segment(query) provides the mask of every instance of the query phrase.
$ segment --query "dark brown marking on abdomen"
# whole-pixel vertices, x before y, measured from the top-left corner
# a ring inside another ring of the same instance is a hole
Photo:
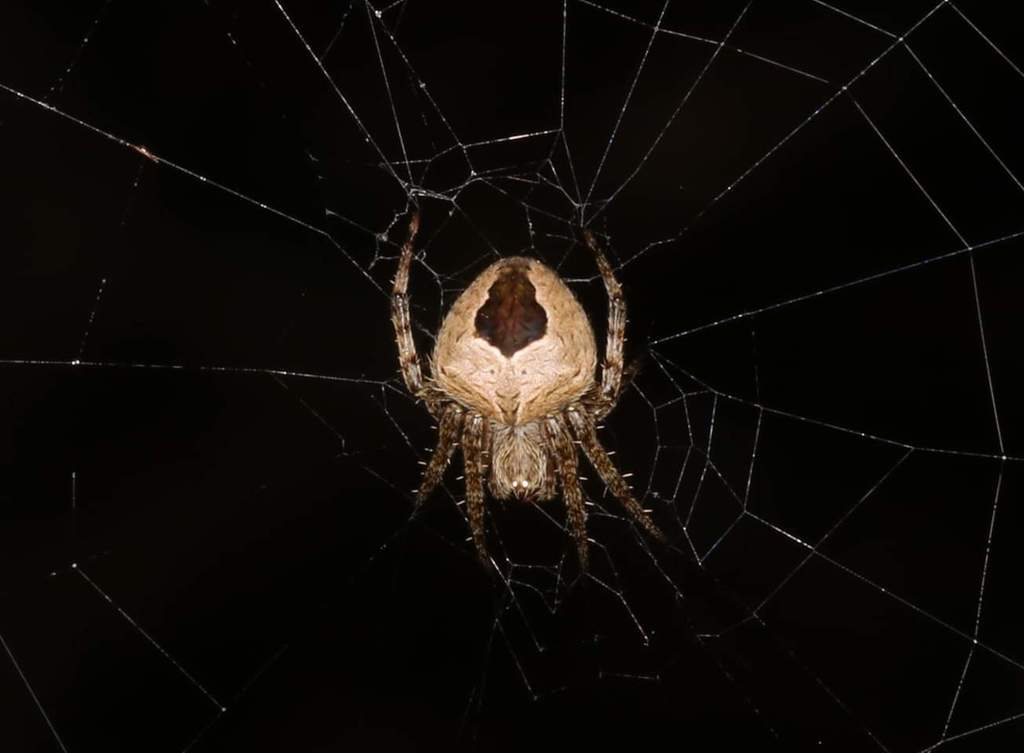
[[[489,298],[476,314],[475,321],[477,336],[484,338],[491,345],[498,348],[505,357],[510,357],[520,349],[544,336],[548,317],[544,309],[536,300],[534,287],[528,277],[526,264],[515,264],[503,268],[489,290]]]

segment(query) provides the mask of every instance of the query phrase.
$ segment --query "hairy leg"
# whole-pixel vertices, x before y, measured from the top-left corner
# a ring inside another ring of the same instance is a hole
[[[586,512],[582,491],[579,484],[577,457],[577,451],[565,422],[561,416],[553,416],[546,419],[543,425],[549,453],[561,479],[569,526],[576,545],[581,570],[587,570],[589,563],[589,548],[586,527]]]
[[[551,500],[556,496],[558,488],[558,472],[555,457],[552,452],[545,452],[545,471],[543,481],[538,496],[541,501]]]
[[[626,306],[621,287],[606,256],[591,231],[584,228],[583,233],[584,241],[593,254],[607,292],[609,303],[606,351],[602,367],[601,386],[597,396],[598,418],[603,417],[612,409],[619,397],[622,385],[623,367],[623,347],[625,338]]]
[[[424,397],[424,387],[421,366],[412,333],[408,292],[408,283],[415,240],[419,225],[419,212],[414,212],[411,216],[406,239],[402,247],[391,299],[391,314],[399,355],[399,364],[407,389],[417,398]]]
[[[416,505],[419,506],[430,494],[440,482],[456,446],[462,426],[464,410],[455,403],[448,403],[442,411],[439,426],[438,441],[430,460],[425,468],[416,497]]]
[[[467,513],[474,544],[481,562],[486,566],[489,562],[486,545],[485,526],[485,513],[483,483],[483,445],[485,433],[484,420],[480,414],[473,412],[468,414],[465,422],[462,445],[465,469],[465,480]]]
[[[665,537],[636,499],[628,485],[597,438],[594,418],[583,407],[571,407],[566,410],[569,422],[587,457],[611,492],[626,509],[638,524],[652,537],[663,541]]]

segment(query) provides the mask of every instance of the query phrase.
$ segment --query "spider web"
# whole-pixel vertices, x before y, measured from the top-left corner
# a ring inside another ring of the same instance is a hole
[[[526,745],[654,746],[667,739],[803,749],[912,751],[1009,749],[1024,738],[1024,628],[1017,608],[1024,407],[1015,391],[1024,374],[1016,333],[1024,242],[1019,47],[996,8],[971,2],[904,3],[893,9],[825,2],[469,4],[310,2],[136,4],[108,1],[7,8],[0,54],[0,147],[4,158],[3,365],[0,688],[6,750],[203,750],[463,747],[519,751]],[[627,353],[641,368],[600,435],[672,543],[647,541],[593,477],[587,480],[594,567],[579,575],[560,505],[488,504],[496,576],[474,564],[456,471],[422,513],[411,518],[411,491],[435,438],[426,413],[403,392],[386,302],[410,207],[425,218],[411,289],[421,354],[455,295],[497,256],[522,253],[541,257],[570,281],[603,336],[604,288],[574,235],[582,222],[604,238],[631,307]]]

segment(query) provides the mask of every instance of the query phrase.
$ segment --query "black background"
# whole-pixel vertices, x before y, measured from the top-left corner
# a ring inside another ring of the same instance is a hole
[[[0,637],[0,749],[7,751],[455,750],[592,749],[922,750],[949,736],[942,750],[1016,750],[1024,736],[1020,719],[969,732],[1024,712],[1024,626],[1019,615],[1024,359],[1020,345],[1022,258],[1024,156],[1020,35],[994,3],[929,4],[757,2],[670,4],[661,19],[662,32],[647,49],[661,3],[567,4],[564,143],[556,134],[506,138],[559,128],[563,11],[561,3],[397,3],[373,18],[359,2],[256,2],[114,2],[6,4],[0,20]],[[511,590],[476,565],[457,506],[461,485],[454,472],[418,520],[409,521],[412,489],[433,436],[429,418],[400,388],[386,297],[411,192],[424,215],[423,257],[412,282],[423,351],[453,295],[498,254],[530,253],[560,266],[603,331],[604,294],[574,236],[573,169],[584,194],[603,160],[592,199],[606,198],[643,165],[610,204],[588,204],[584,219],[607,237],[630,303],[629,352],[643,367],[602,435],[673,540],[669,548],[642,543],[594,483],[594,577],[577,578],[558,506],[491,505],[495,556],[516,579]]]

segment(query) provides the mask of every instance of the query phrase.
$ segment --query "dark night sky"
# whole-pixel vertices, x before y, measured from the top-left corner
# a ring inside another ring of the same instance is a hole
[[[91,2],[5,4],[0,32],[0,751],[656,750],[921,751],[948,737],[941,751],[1014,750],[1024,739],[1024,620],[1017,605],[1024,566],[1024,422],[1021,282],[1024,278],[1024,41],[996,3],[584,2],[561,2],[381,3],[378,17],[359,2]],[[497,255],[535,254],[569,277],[603,338],[604,292],[573,232],[581,218],[608,238],[630,306],[628,353],[641,370],[601,435],[672,542],[666,547],[641,540],[596,480],[587,481],[596,561],[590,576],[578,577],[560,506],[490,505],[491,542],[509,583],[488,575],[475,561],[458,507],[463,485],[454,469],[418,519],[410,521],[411,493],[435,431],[400,385],[386,297],[411,196],[423,213],[423,258],[411,284],[422,352],[455,294]]]

